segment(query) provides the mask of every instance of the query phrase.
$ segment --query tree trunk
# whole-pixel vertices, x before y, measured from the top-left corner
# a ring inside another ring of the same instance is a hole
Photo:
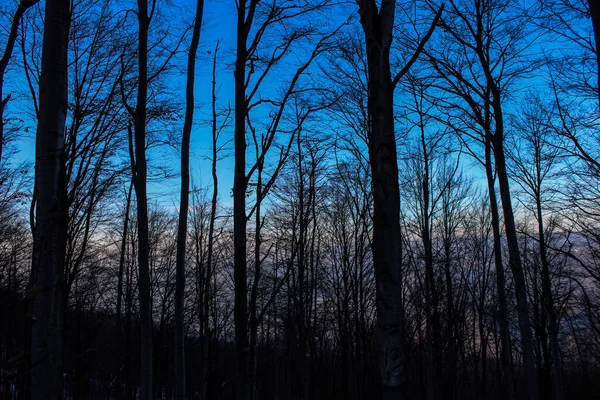
[[[511,198],[503,144],[503,132],[501,124],[502,116],[496,107],[496,132],[493,138],[493,146],[503,211],[509,256],[509,265],[513,274],[517,304],[517,310],[521,339],[527,392],[529,400],[537,400],[536,372],[534,363],[532,333],[529,317],[526,282],[522,266]]]
[[[405,382],[405,356],[403,342],[404,329],[402,295],[401,253],[400,208],[396,143],[394,129],[393,106],[393,88],[389,60],[395,3],[386,2],[388,8],[381,7],[381,15],[378,15],[375,2],[364,0],[360,3],[361,23],[365,32],[368,67],[369,96],[368,103],[370,118],[369,156],[372,174],[373,206],[373,238],[372,247],[376,284],[376,303],[377,321],[376,328],[377,352],[383,399],[399,399],[404,397],[402,389]]]
[[[552,361],[551,367],[553,396],[554,400],[560,400],[564,399],[564,392],[562,376],[562,365],[559,345],[558,344],[558,326],[556,312],[552,295],[552,287],[549,269],[549,265],[543,219],[542,206],[542,200],[539,192],[542,188],[538,188],[538,193],[536,193],[536,217],[538,221],[538,236],[540,249],[540,256],[542,268],[542,293],[544,300],[544,304],[548,318],[548,325],[550,337],[550,349]]]
[[[256,381],[257,377],[257,360],[258,330],[259,320],[257,312],[257,299],[261,274],[261,234],[262,200],[261,202],[263,182],[262,179],[263,165],[261,161],[258,161],[257,174],[256,193],[257,201],[255,211],[255,231],[254,254],[254,274],[249,303],[250,325],[249,354],[248,378],[249,384],[249,398],[254,400],[258,398]]]
[[[246,0],[241,0],[238,5],[237,36],[237,45],[235,69],[234,73],[235,85],[234,149],[235,156],[234,167],[233,205],[234,211],[233,221],[234,227],[234,271],[235,291],[234,312],[236,367],[236,391],[238,400],[247,400],[248,394],[248,357],[249,347],[248,338],[247,301],[246,228],[247,219],[246,214],[246,145],[246,127],[247,105],[245,88],[246,78],[246,64],[248,28],[246,24]]]
[[[186,106],[182,136],[181,159],[181,180],[180,203],[177,240],[176,269],[175,310],[175,375],[176,381],[175,398],[180,400],[185,399],[185,343],[184,320],[185,270],[187,232],[189,203],[189,174],[190,142],[193,123],[194,107],[194,91],[196,56],[199,43],[202,21],[204,0],[198,0],[190,47],[187,61]]]
[[[137,14],[139,27],[138,38],[138,63],[139,73],[138,80],[137,103],[135,111],[135,167],[134,184],[137,202],[138,246],[139,291],[141,344],[141,400],[153,400],[153,355],[152,336],[153,332],[152,309],[150,293],[149,244],[147,187],[146,140],[147,97],[148,91],[148,31],[150,21],[148,15],[148,0],[137,0],[138,10]]]
[[[213,251],[215,222],[217,210],[218,190],[217,162],[218,158],[218,139],[219,131],[217,127],[217,97],[216,93],[217,81],[216,77],[217,65],[217,56],[219,48],[219,41],[215,47],[213,59],[212,78],[212,148],[211,171],[213,183],[213,190],[212,194],[208,238],[207,263],[207,277],[204,290],[206,300],[204,306],[204,314],[208,319],[210,305],[209,305],[213,260]],[[207,380],[208,376],[208,352],[210,337],[210,333],[207,320],[207,332],[205,332],[203,357],[202,362],[202,381],[201,400],[206,399]]]
[[[370,135],[368,136],[369,158],[371,168],[373,200],[373,231],[372,250],[376,284],[376,336],[382,397],[386,399],[397,399],[405,397],[402,389],[406,380],[404,338],[404,315],[402,293],[402,256],[400,218],[400,203],[396,144],[394,126],[394,88],[399,79],[408,72],[432,34],[443,12],[443,5],[436,15],[429,30],[408,62],[392,80],[390,62],[390,51],[393,37],[396,0],[383,0],[378,8],[376,0],[359,0],[360,19],[365,38],[368,72],[368,111]]]
[[[506,298],[506,289],[504,268],[502,260],[502,251],[499,213],[495,188],[495,177],[494,177],[491,153],[492,152],[490,139],[487,137],[485,147],[485,165],[488,188],[493,237],[494,256],[496,275],[496,281],[498,297],[498,313],[500,325],[500,333],[502,345],[501,356],[504,379],[502,389],[506,400],[513,398],[515,394],[514,390],[512,358]]]
[[[133,187],[133,180],[131,180],[127,196],[123,227],[119,263],[116,312],[115,323],[115,356],[116,364],[120,370],[121,360],[122,360],[120,350],[122,328],[121,315],[123,292],[123,278],[125,266],[125,256],[128,248],[127,243],[128,236],[130,211]],[[122,376],[120,372],[117,372],[117,390],[120,397],[121,393]]]
[[[33,261],[33,284],[29,294],[34,296],[32,314],[31,365],[31,400],[62,398],[63,285],[68,220],[65,179],[65,127],[68,99],[68,82],[67,78],[68,62],[68,36],[70,24],[70,0],[48,0],[46,4],[42,56],[42,69],[40,81],[40,109],[36,139],[36,158],[35,177],[37,198]]]

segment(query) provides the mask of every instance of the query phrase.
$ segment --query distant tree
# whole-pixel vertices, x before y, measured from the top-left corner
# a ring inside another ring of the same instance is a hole
[[[414,233],[421,238],[425,275],[424,279],[426,328],[426,389],[428,398],[438,398],[440,393],[435,393],[434,376],[442,376],[442,331],[440,311],[441,300],[434,265],[434,227],[435,217],[440,211],[441,201],[454,179],[458,168],[460,157],[458,157],[455,166],[451,166],[452,160],[442,157],[442,153],[452,151],[447,142],[448,132],[445,126],[434,126],[436,117],[432,116],[434,104],[428,102],[426,94],[428,84],[426,80],[419,80],[413,76],[409,76],[406,91],[410,94],[411,100],[405,107],[407,118],[410,122],[406,132],[408,140],[415,141],[419,145],[407,145],[403,162],[404,174],[400,174],[403,182],[404,202],[405,207],[410,204],[417,228]]]
[[[510,125],[515,134],[512,144],[509,148],[508,153],[513,162],[513,178],[530,201],[526,203],[534,205],[530,209],[537,223],[537,238],[541,268],[543,321],[547,320],[547,330],[550,338],[551,366],[551,379],[546,379],[546,384],[540,384],[541,390],[552,388],[551,396],[557,400],[564,399],[564,388],[562,376],[562,362],[558,339],[558,319],[552,285],[551,258],[547,225],[552,189],[552,184],[556,177],[559,158],[559,148],[552,144],[556,137],[553,133],[549,121],[550,116],[540,103],[540,99],[533,98],[529,103],[522,106],[522,114],[513,118]],[[546,330],[546,324],[543,322],[541,329]]]
[[[430,61],[430,65],[436,72],[439,78],[439,88],[449,94],[453,100],[444,105],[450,115],[455,116],[461,134],[466,138],[475,133],[475,143],[483,144],[487,169],[491,162],[491,154],[499,186],[509,258],[509,265],[514,278],[525,375],[528,397],[533,400],[537,398],[537,378],[534,361],[532,336],[527,299],[527,285],[522,266],[507,168],[505,145],[506,141],[505,116],[506,94],[517,79],[525,77],[527,72],[532,71],[539,63],[529,51],[536,36],[527,35],[531,30],[530,20],[534,18],[529,11],[504,0],[484,1],[469,1],[453,2],[441,24],[448,38],[435,47],[425,51]],[[488,187],[492,198],[493,175],[488,171]],[[430,8],[438,7],[436,2]]]

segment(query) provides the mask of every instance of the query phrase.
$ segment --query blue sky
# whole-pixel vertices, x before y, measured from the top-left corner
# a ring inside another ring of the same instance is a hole
[[[197,64],[195,89],[196,101],[195,125],[192,136],[191,163],[193,180],[198,185],[209,187],[213,181],[210,174],[211,131],[206,122],[211,112],[211,75],[213,51],[217,41],[220,41],[218,75],[217,73],[219,107],[225,107],[229,101],[233,107],[234,94],[232,61],[235,50],[237,13],[234,0],[206,0],[205,11]],[[15,96],[7,112],[7,117],[18,115],[26,120],[26,124],[33,128],[18,144],[20,153],[15,157],[15,161],[27,160],[33,163],[34,157],[34,142],[35,122],[24,111],[23,102],[30,100]],[[229,204],[233,178],[233,159],[230,145],[218,165],[220,201],[225,204]],[[151,201],[157,201],[166,205],[174,205],[178,204],[179,178],[157,183],[152,182],[149,186]],[[176,175],[179,171],[179,154],[171,148],[165,148],[158,151],[151,151],[149,155],[150,162],[169,165]],[[328,19],[333,25],[351,16],[357,16],[356,7],[352,1],[337,7]],[[171,78],[175,91],[184,97],[185,74]],[[12,77],[18,81],[7,81],[7,88],[18,88],[24,85],[22,74],[13,67]],[[182,16],[182,20],[188,21],[195,10],[196,0],[185,0],[180,4],[189,11]],[[267,82],[265,91],[275,88],[285,79],[285,70],[280,79]],[[481,176],[480,171],[475,168],[470,168],[472,161],[465,157],[465,162],[470,175]],[[233,128],[229,127],[222,134],[221,143],[232,139]],[[20,57],[17,50],[14,57]],[[331,126],[324,129],[335,129]]]

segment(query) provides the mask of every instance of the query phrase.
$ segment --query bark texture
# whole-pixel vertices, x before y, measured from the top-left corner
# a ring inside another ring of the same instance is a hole
[[[404,329],[402,295],[402,264],[397,154],[394,130],[393,107],[393,87],[389,59],[394,21],[395,1],[383,1],[379,13],[375,1],[362,0],[360,4],[361,23],[365,34],[368,66],[369,97],[368,104],[370,119],[371,135],[369,139],[369,159],[371,164],[373,197],[374,203],[372,248],[376,281],[376,310],[377,314],[376,337],[378,350],[379,370],[382,387],[382,398],[387,399],[402,399],[402,387],[406,380],[405,365],[405,352],[403,342]]]
[[[68,37],[70,22],[70,0],[47,0],[46,5],[42,57],[42,71],[40,81],[40,109],[36,138],[35,190],[37,195],[32,280],[33,284],[29,294],[34,296],[32,314],[31,367],[31,399],[62,399],[63,285],[68,219],[65,180],[65,160],[64,153],[68,92],[67,58],[68,50]]]

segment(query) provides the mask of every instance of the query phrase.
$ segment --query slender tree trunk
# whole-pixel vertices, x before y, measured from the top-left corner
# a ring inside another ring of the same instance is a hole
[[[246,77],[247,38],[249,29],[246,25],[246,0],[241,0],[238,5],[237,36],[237,45],[235,69],[234,73],[235,85],[234,147],[235,154],[233,200],[234,215],[233,219],[234,227],[234,271],[235,291],[234,312],[235,334],[236,374],[237,379],[236,390],[238,400],[248,400],[248,354],[249,350],[247,308],[247,301],[246,226],[247,222],[245,201],[247,184],[246,167],[246,127],[247,105],[245,89]]]
[[[517,304],[517,310],[521,339],[526,385],[529,400],[537,400],[537,392],[536,373],[534,359],[532,333],[530,324],[526,282],[521,262],[520,252],[513,211],[503,144],[503,131],[500,123],[502,116],[496,110],[496,132],[493,138],[493,146],[503,211],[507,242],[509,254],[509,265],[513,274]]]
[[[423,181],[423,215],[422,240],[424,248],[425,270],[425,277],[424,281],[425,295],[426,329],[426,363],[425,368],[426,396],[428,400],[433,400],[434,396],[434,387],[433,376],[434,370],[433,339],[433,305],[432,296],[434,281],[432,259],[432,249],[430,237],[429,204],[429,186],[428,169],[426,165]]]
[[[134,382],[131,359],[132,351],[132,337],[131,333],[132,321],[133,295],[133,279],[134,261],[136,257],[136,249],[134,236],[132,233],[131,240],[131,251],[132,251],[130,263],[127,267],[125,300],[126,301],[125,328],[125,358],[124,365],[125,391],[125,399],[133,399],[133,387],[132,383]]]
[[[208,237],[207,264],[207,279],[205,289],[205,315],[208,316],[209,312],[209,304],[212,272],[213,268],[213,256],[214,236],[215,222],[217,210],[218,192],[218,179],[217,172],[218,150],[218,139],[219,131],[217,125],[217,96],[216,92],[217,84],[216,74],[217,68],[217,56],[219,48],[219,42],[217,42],[214,52],[212,74],[212,151],[211,168],[211,172],[213,183]],[[202,364],[202,384],[201,399],[206,399],[207,394],[206,390],[208,374],[208,352],[210,336],[210,331],[205,332],[203,357]]]
[[[496,281],[498,297],[498,313],[500,325],[500,333],[502,345],[501,355],[504,381],[502,387],[503,393],[506,400],[513,398],[515,394],[514,390],[512,358],[509,329],[506,296],[506,291],[505,274],[502,259],[502,252],[499,211],[497,201],[495,187],[495,179],[493,169],[491,154],[492,151],[490,139],[487,137],[485,148],[485,165],[488,188],[488,192],[492,225],[494,256],[496,275]]]
[[[307,342],[306,338],[305,293],[306,268],[305,257],[306,232],[307,226],[306,217],[308,210],[305,205],[304,178],[303,161],[304,157],[302,153],[301,138],[300,130],[297,134],[298,168],[298,206],[299,210],[298,217],[298,245],[297,249],[298,277],[298,294],[296,298],[297,303],[296,320],[298,336],[296,376],[297,380],[299,393],[296,396],[301,399],[307,399],[307,388],[306,375],[307,371],[306,346]],[[305,207],[307,210],[305,215]]]
[[[560,350],[558,343],[558,326],[556,312],[552,292],[552,287],[549,269],[548,250],[546,244],[546,239],[543,218],[541,197],[538,191],[536,194],[536,211],[538,223],[538,235],[540,250],[540,256],[542,268],[542,288],[544,303],[548,317],[548,325],[550,337],[550,348],[552,359],[551,369],[552,379],[553,396],[554,400],[564,400],[564,389],[562,375],[562,364]]]
[[[480,357],[481,373],[480,396],[482,399],[487,397],[487,351],[488,343],[487,337],[485,333],[485,326],[484,317],[485,319],[484,309],[485,297],[480,296],[480,303],[478,306],[478,322],[480,345]],[[486,280],[485,276],[482,276],[482,280]]]
[[[446,339],[448,343],[445,366],[447,371],[445,375],[446,385],[446,398],[453,399],[456,397],[456,346],[454,302],[454,291],[452,279],[451,262],[452,253],[451,246],[451,238],[456,229],[451,221],[452,217],[449,203],[451,200],[449,199],[444,205],[444,236],[443,240],[444,256],[444,269],[446,288],[447,323],[446,330]]]
[[[439,361],[437,349],[439,344],[439,328],[437,308],[438,304],[437,293],[435,285],[435,278],[433,268],[433,248],[431,236],[431,216],[432,212],[431,208],[430,177],[430,160],[425,138],[423,116],[421,113],[420,118],[421,140],[423,163],[423,178],[422,182],[423,192],[423,205],[422,240],[424,249],[425,275],[426,341],[426,391],[427,399],[431,400],[437,397],[435,391],[437,386],[434,382],[434,375],[437,370],[436,365]]]
[[[139,70],[137,98],[134,127],[135,131],[135,165],[134,186],[136,194],[137,207],[138,243],[139,295],[141,339],[141,400],[153,400],[153,351],[152,338],[153,332],[152,309],[150,293],[149,238],[147,188],[146,135],[147,102],[148,88],[148,32],[150,20],[148,14],[148,0],[137,0],[138,10],[137,14],[139,26],[138,39],[138,66]]]
[[[175,398],[179,400],[185,399],[186,384],[185,379],[185,343],[184,320],[185,274],[185,268],[189,199],[190,170],[189,166],[191,133],[193,124],[194,108],[194,90],[196,59],[200,36],[203,13],[204,0],[198,0],[195,19],[193,27],[192,38],[188,54],[187,67],[186,96],[186,106],[182,136],[181,161],[181,180],[180,203],[177,240],[176,269],[175,310],[175,375],[176,381]]]
[[[119,271],[117,293],[116,318],[117,338],[119,338],[121,326],[121,315],[123,291],[123,278],[125,263],[125,259],[127,244],[127,239],[130,211],[133,187],[133,179],[130,183],[126,201],[126,205],[123,226],[123,232],[121,241],[121,245],[119,263]]]
[[[255,231],[254,254],[254,274],[249,304],[250,322],[249,356],[248,377],[250,394],[249,399],[257,399],[257,387],[256,383],[257,375],[257,361],[258,329],[259,321],[257,313],[257,299],[260,279],[261,277],[261,225],[262,209],[261,204],[263,180],[262,179],[263,165],[259,160],[257,171],[257,176],[256,193],[257,201],[255,211]]]
[[[127,243],[129,227],[130,210],[133,188],[133,180],[131,180],[127,196],[121,244],[119,263],[119,267],[117,293],[117,298],[115,324],[115,358],[118,369],[120,369],[122,360],[120,350],[122,327],[121,316],[123,292],[123,278],[125,266],[125,258],[128,248]],[[122,375],[118,370],[116,379],[117,383],[117,390],[118,396],[121,396]]]
[[[63,304],[64,267],[66,251],[68,212],[65,179],[65,127],[68,99],[68,36],[70,24],[70,0],[48,0],[46,4],[42,56],[42,69],[40,81],[40,109],[36,139],[36,165],[35,169],[37,198],[33,261],[33,284],[29,294],[34,295],[32,314],[31,367],[31,400],[62,399],[62,376]]]

